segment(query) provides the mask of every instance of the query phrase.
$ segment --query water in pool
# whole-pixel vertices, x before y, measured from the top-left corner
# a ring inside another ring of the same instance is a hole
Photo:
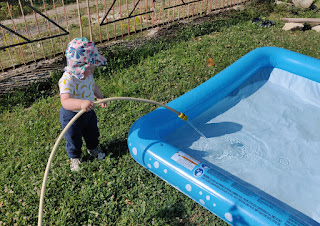
[[[258,188],[312,218],[320,223],[320,131],[320,84],[278,69],[263,69],[232,93],[199,116],[191,120],[191,125],[187,123],[182,127],[165,138],[167,142],[201,161],[211,163],[223,169]]]

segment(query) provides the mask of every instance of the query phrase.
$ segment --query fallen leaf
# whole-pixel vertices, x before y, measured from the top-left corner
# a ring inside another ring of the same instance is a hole
[[[125,199],[125,203],[128,205],[133,205],[134,203],[129,201],[128,199]]]
[[[214,66],[214,62],[212,58],[209,58],[207,62],[208,67]]]
[[[201,37],[197,37],[197,42],[199,42],[203,39]]]
[[[3,205],[4,201],[1,201],[0,204],[0,209]]]

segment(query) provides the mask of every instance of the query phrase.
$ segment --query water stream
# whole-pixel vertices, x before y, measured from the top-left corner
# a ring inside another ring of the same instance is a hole
[[[189,119],[187,122],[197,133],[208,141],[208,138],[198,129],[196,128],[198,127],[194,127],[196,126],[192,123],[191,122]]]

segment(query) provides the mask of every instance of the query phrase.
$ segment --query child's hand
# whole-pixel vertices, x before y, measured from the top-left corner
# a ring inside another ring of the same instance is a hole
[[[107,104],[105,103],[100,103],[100,105],[102,108],[106,108],[107,106]]]
[[[107,107],[107,103],[101,103],[99,104],[102,108],[106,108]],[[97,98],[97,100],[102,100],[104,98]]]
[[[87,112],[92,110],[94,107],[94,102],[87,100],[82,100],[81,105],[81,109]]]
[[[103,96],[98,85],[96,83],[95,87],[94,94],[97,100],[102,100],[103,98]],[[100,103],[100,105],[102,108],[106,108],[107,106],[107,104],[105,103]]]

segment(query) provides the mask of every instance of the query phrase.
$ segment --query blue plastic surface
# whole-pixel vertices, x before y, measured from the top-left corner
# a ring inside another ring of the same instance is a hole
[[[128,144],[131,155],[137,162],[212,212],[231,225],[320,225],[320,224],[309,217],[274,198],[243,182],[214,165],[203,164],[190,156],[182,153],[175,147],[165,142],[163,138],[186,123],[180,119],[173,113],[161,107],[137,120],[132,126],[128,138]],[[168,104],[171,107],[185,114],[191,119],[196,117],[225,97],[258,71],[263,68],[278,68],[320,83],[320,60],[287,50],[275,47],[262,47],[250,52],[209,80]]]

